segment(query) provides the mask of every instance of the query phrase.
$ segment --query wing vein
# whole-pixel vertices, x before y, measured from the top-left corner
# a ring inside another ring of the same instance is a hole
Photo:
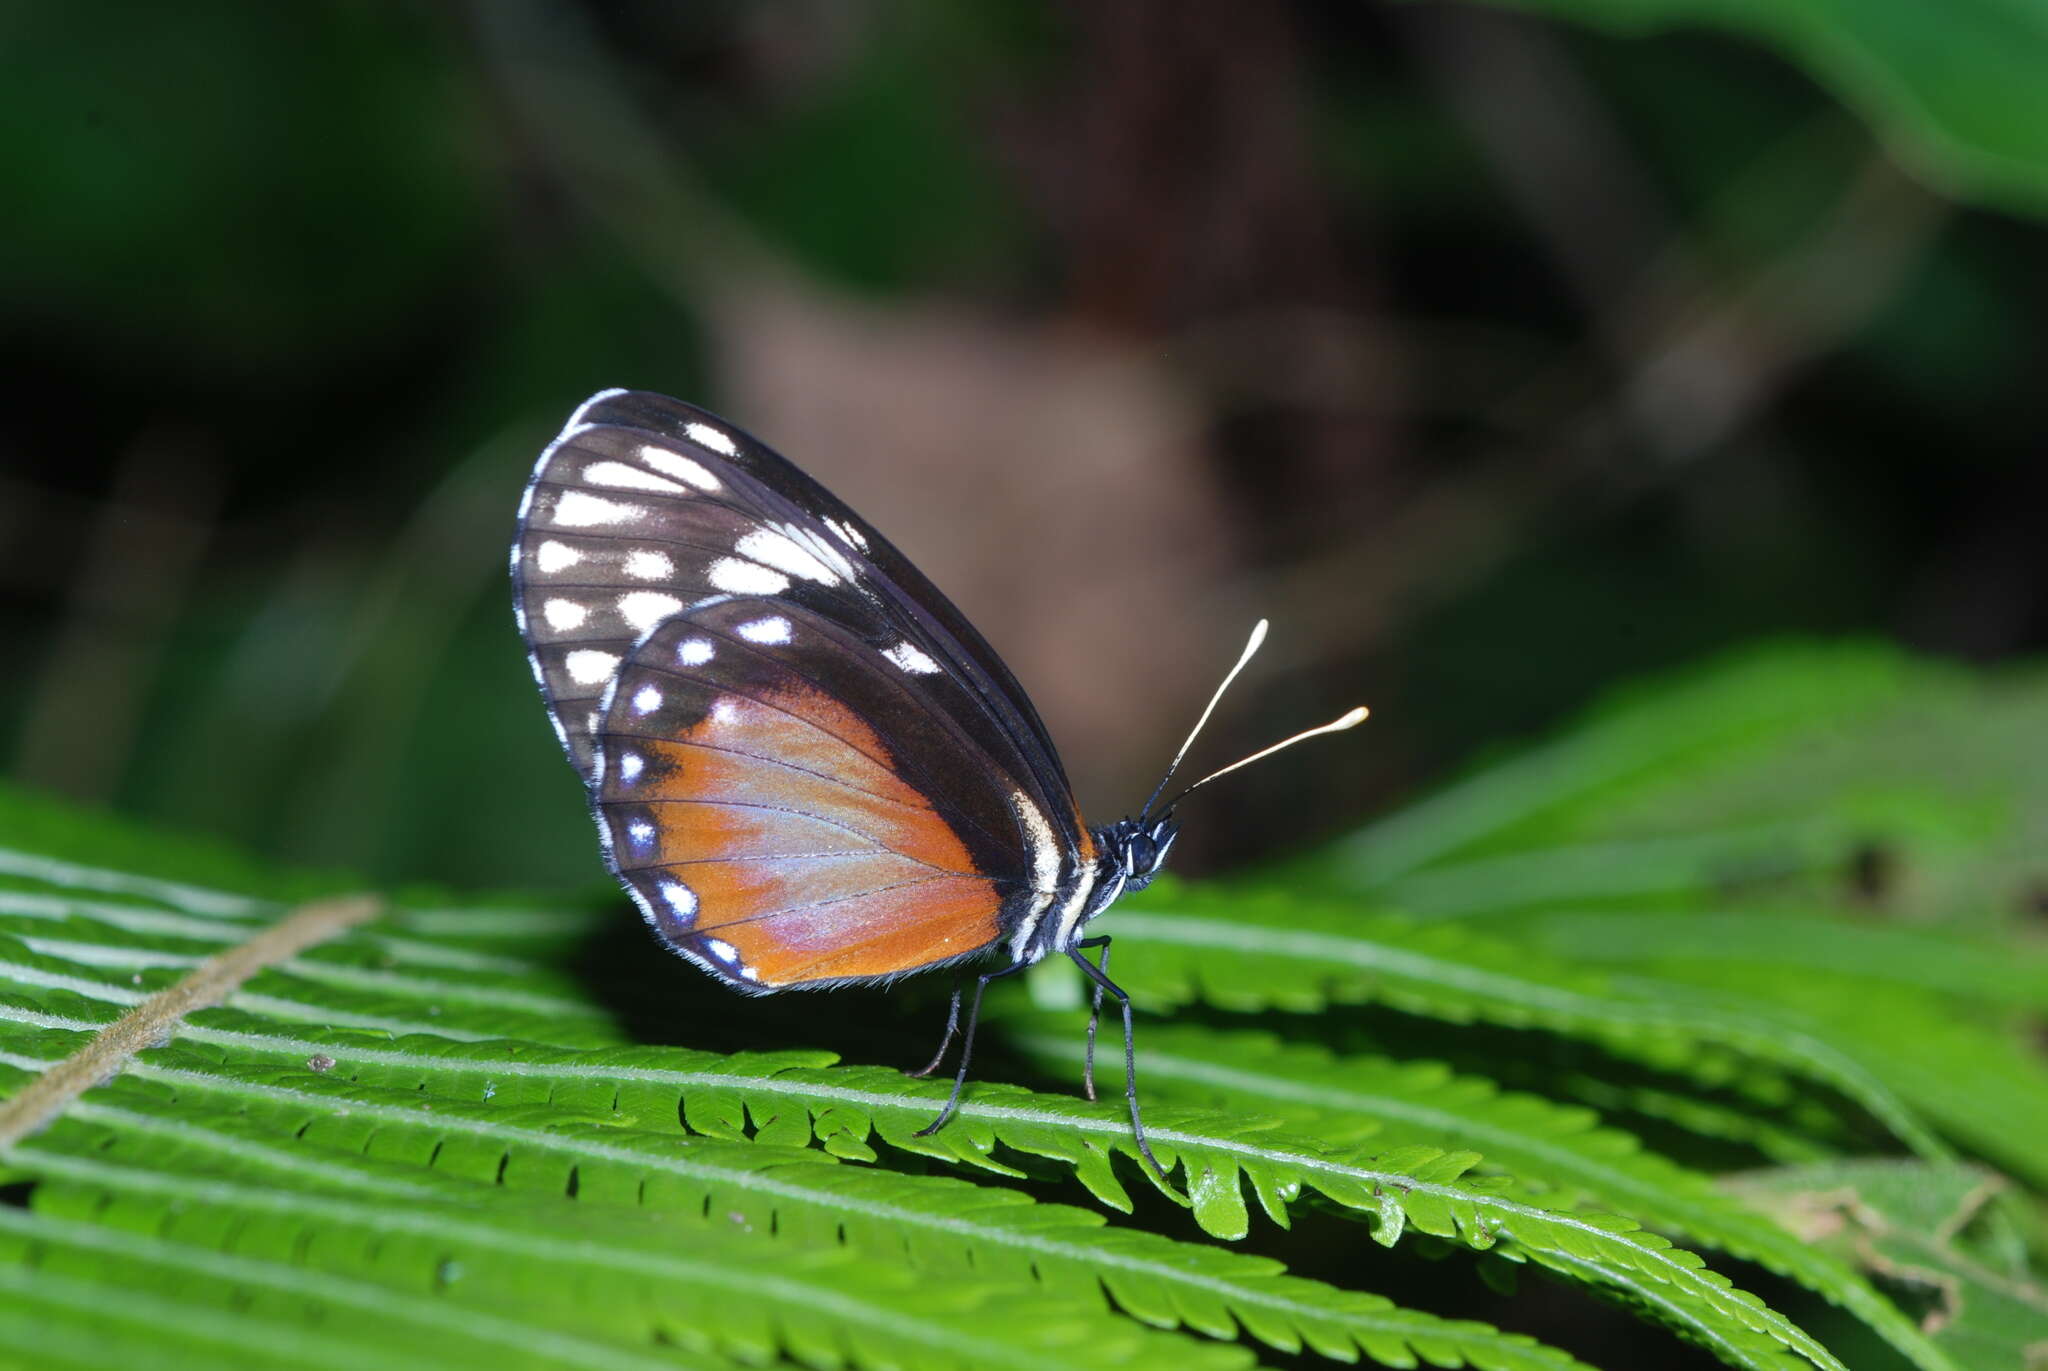
[[[693,935],[759,922],[786,914],[821,908],[862,899],[950,877],[934,875],[918,877],[849,894],[753,913],[744,918],[728,920],[721,923],[693,925],[690,931]]]
[[[747,699],[795,718],[895,774],[909,772],[914,779],[913,787],[929,807],[933,802],[932,778],[927,768],[888,757],[878,757],[814,720],[784,707],[724,684],[709,674],[641,662],[635,664],[646,670],[708,687],[719,694]],[[767,662],[780,671],[831,698],[838,694],[820,681],[757,646],[724,631],[693,621],[692,627],[707,636],[715,637],[742,653]],[[951,732],[976,754],[987,754],[941,711],[919,698],[881,671],[873,674],[888,683],[923,714]],[[961,813],[961,818],[999,846],[1007,841],[971,814]],[[839,627],[814,611],[807,615],[815,625],[833,629]],[[1025,836],[1019,831],[1012,833],[1008,841],[1014,845]]]
[[[630,803],[651,807],[661,805],[693,805],[713,808],[754,810],[784,814],[831,827],[868,841],[872,845],[861,851],[886,853],[948,875],[963,875],[983,879],[989,878],[977,870],[962,871],[937,865],[902,852],[885,841],[840,822],[809,811],[758,802],[696,798],[651,798],[634,801]],[[659,863],[654,866],[634,869],[650,869],[679,863]]]

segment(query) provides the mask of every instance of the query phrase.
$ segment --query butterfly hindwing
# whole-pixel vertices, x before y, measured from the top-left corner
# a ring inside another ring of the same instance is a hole
[[[886,977],[951,961],[987,949],[1037,896],[1014,849],[1015,805],[1027,802],[987,786],[962,810],[957,778],[942,800],[932,793],[961,746],[956,727],[896,681],[902,669],[822,615],[779,599],[733,598],[688,611],[665,622],[627,653],[599,729],[595,801],[611,864],[660,938],[738,988],[761,991]]]

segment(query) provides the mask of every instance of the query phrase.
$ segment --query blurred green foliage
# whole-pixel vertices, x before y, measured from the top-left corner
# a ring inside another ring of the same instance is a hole
[[[2048,210],[2048,86],[2040,77],[2048,61],[2048,15],[2025,0],[1954,0],[1934,6],[1907,0],[1497,0],[1521,9],[1591,22],[1625,33],[1657,32],[1680,27],[1716,28],[1766,43],[1802,65],[1883,132],[1895,154],[1945,190],[1966,198],[2034,214]]]
[[[320,4],[282,9],[206,4],[124,12],[117,23],[90,7],[19,5],[5,21],[11,74],[1,107],[0,193],[10,208],[0,232],[0,285],[9,301],[10,329],[32,329],[96,348],[95,362],[115,373],[173,371],[188,383],[227,388],[268,384],[284,371],[346,368],[426,309],[455,306],[451,277],[483,228],[490,188],[477,154],[484,113],[474,80],[445,58],[446,27],[418,9]]]

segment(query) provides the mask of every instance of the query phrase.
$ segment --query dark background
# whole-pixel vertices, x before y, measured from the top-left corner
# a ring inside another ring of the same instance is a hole
[[[1221,786],[1190,819],[1184,870],[1277,854],[1356,824],[1490,744],[1539,731],[1623,680],[1771,634],[1870,634],[1977,660],[2037,651],[2048,628],[2044,234],[2036,219],[1943,186],[1941,155],[1873,126],[1768,44],[1704,31],[1624,34],[1478,7],[1346,2],[507,4],[24,6],[4,18],[8,79],[0,84],[0,757],[17,780],[370,877],[509,887],[596,878],[596,847],[520,656],[503,568],[514,508],[533,455],[588,392],[621,384],[697,399],[776,445],[888,531],[977,620],[1034,693],[1098,822],[1137,802],[1256,616],[1276,631],[1196,760],[1213,764],[1366,699],[1375,720]]]

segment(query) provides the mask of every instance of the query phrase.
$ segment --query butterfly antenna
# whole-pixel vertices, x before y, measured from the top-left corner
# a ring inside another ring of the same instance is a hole
[[[1333,721],[1297,734],[1278,742],[1207,775],[1179,792],[1166,807],[1169,812],[1191,793],[1212,781],[1311,737],[1347,730],[1364,721],[1369,715],[1369,709],[1361,704]]]
[[[1216,690],[1194,727],[1174,757],[1164,775],[1140,812],[1141,820],[1150,816],[1154,804],[1163,792],[1196,739],[1205,726],[1224,693],[1263,644],[1269,628],[1268,620],[1262,619],[1257,622],[1236,664],[1232,667]]]

